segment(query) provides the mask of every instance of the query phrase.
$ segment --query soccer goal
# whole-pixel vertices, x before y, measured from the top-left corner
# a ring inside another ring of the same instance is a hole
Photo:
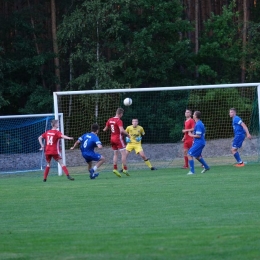
[[[20,115],[0,116],[0,174],[5,173],[18,173],[43,170],[46,165],[44,154],[44,152],[39,150],[40,146],[38,141],[38,137],[47,130],[51,129],[51,121],[55,118],[53,114],[32,114],[30,115]],[[57,117],[60,123],[60,128],[62,132],[64,131],[63,126],[63,114],[58,112]],[[65,161],[65,145],[63,139],[62,146],[62,152]],[[53,163],[53,167],[57,174],[57,163]]]
[[[249,163],[259,161],[259,107],[260,83],[248,83],[246,84],[206,85],[198,86],[168,87],[98,90],[53,92],[55,115],[62,112],[64,116],[64,134],[72,136],[76,139],[84,133],[89,132],[92,123],[97,123],[101,126],[99,136],[104,146],[100,153],[106,157],[107,161],[103,168],[105,170],[111,170],[113,153],[110,147],[109,133],[102,131],[108,118],[114,116],[117,108],[122,107],[125,111],[123,119],[125,129],[131,123],[133,118],[139,119],[139,125],[144,126],[145,134],[142,143],[144,151],[154,166],[160,168],[179,167],[183,165],[182,131],[185,119],[184,114],[186,108],[201,111],[202,115],[202,120],[206,128],[206,136],[207,144],[204,150],[203,155],[211,165],[232,164],[236,162],[230,152],[233,134],[232,121],[229,115],[229,109],[233,107],[237,108],[237,113],[247,125],[253,137],[252,141],[246,140],[240,151],[242,158]],[[86,171],[86,164],[81,156],[80,150],[66,152],[67,166],[72,167],[78,172]],[[132,152],[128,158],[128,164],[129,170],[147,168],[139,156]],[[130,97],[133,102],[131,106],[124,106],[123,101],[126,97]]]

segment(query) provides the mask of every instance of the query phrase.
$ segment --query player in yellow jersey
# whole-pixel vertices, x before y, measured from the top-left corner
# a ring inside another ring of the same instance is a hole
[[[132,125],[127,127],[125,131],[129,134],[130,138],[126,137],[127,146],[126,147],[126,156],[128,156],[131,151],[134,150],[135,150],[136,154],[139,154],[144,161],[147,166],[152,170],[157,170],[156,168],[152,166],[149,160],[146,156],[143,150],[141,143],[142,136],[145,135],[145,132],[142,126],[138,125],[138,119],[132,119]]]

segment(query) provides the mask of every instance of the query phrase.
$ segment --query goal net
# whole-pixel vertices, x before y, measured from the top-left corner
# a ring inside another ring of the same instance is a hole
[[[115,89],[105,90],[54,92],[54,99],[55,113],[61,112],[64,116],[64,134],[73,136],[75,140],[83,134],[89,132],[93,123],[97,123],[101,126],[99,136],[104,148],[96,151],[106,157],[106,162],[102,169],[111,171],[113,167],[113,152],[110,146],[110,133],[102,131],[107,120],[114,116],[117,108],[122,107],[125,111],[122,118],[125,128],[131,124],[133,118],[137,118],[145,131],[145,135],[142,140],[142,144],[145,154],[150,160],[153,166],[158,168],[179,167],[183,166],[183,144],[181,140],[183,136],[182,130],[184,126],[185,115],[185,109],[198,110],[202,113],[202,121],[206,128],[206,136],[207,144],[203,151],[203,155],[210,165],[233,164],[235,160],[230,151],[233,137],[232,121],[229,115],[229,109],[233,107],[237,109],[237,113],[248,127],[254,139],[245,141],[240,151],[242,159],[248,163],[259,161],[258,139],[259,135],[259,120],[257,90],[259,83],[247,84],[212,85],[206,86],[172,87],[131,89]],[[68,167],[72,167],[77,172],[87,172],[86,164],[79,150],[67,151],[66,155]],[[128,170],[141,169],[147,167],[139,156],[132,152],[128,158]],[[133,102],[131,106],[124,106],[123,101],[126,97],[132,98]],[[120,170],[121,164],[120,159],[118,165]]]
[[[0,116],[0,174],[5,173],[18,173],[43,170],[45,168],[46,164],[44,152],[39,150],[40,146],[38,141],[38,137],[47,130],[51,129],[51,122],[54,118],[54,114],[33,114],[31,115],[22,115]],[[57,163],[52,161],[52,168],[57,175]],[[58,118],[61,125],[63,122],[63,118],[61,113],[58,113]]]

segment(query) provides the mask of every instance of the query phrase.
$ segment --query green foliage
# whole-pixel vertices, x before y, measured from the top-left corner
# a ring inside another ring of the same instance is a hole
[[[241,31],[241,25],[237,21],[238,13],[232,11],[234,4],[233,2],[228,6],[223,6],[223,11],[221,15],[216,15],[212,14],[209,20],[204,23],[205,29],[204,33],[200,39],[200,47],[197,58],[198,70],[200,74],[200,83],[203,84],[229,83],[240,82],[241,69],[240,65],[243,53],[242,52],[242,42],[240,33]]]
[[[1,114],[36,113],[45,112],[43,113],[51,112],[49,104],[45,109],[41,106],[41,102],[35,102],[33,107],[27,101],[30,103],[38,93],[38,86],[45,86],[45,92],[49,95],[47,103],[50,101],[50,91],[54,81],[54,73],[53,66],[49,66],[53,59],[54,55],[49,51],[50,41],[40,37],[45,33],[42,22],[45,18],[35,5],[35,10],[25,7],[9,14],[9,16],[0,18],[0,40],[4,46],[0,50],[1,57],[0,60],[0,110]],[[35,26],[32,25],[32,18],[34,22]],[[46,94],[41,96],[46,98]],[[37,10],[37,14],[33,12]]]
[[[247,77],[247,81],[250,82],[259,82],[260,76],[260,23],[258,23],[250,22],[248,28],[248,42],[246,48],[246,61]]]
[[[182,13],[182,9],[179,1],[133,1],[129,2],[125,1],[120,1],[115,4],[111,2],[97,0],[92,1],[82,1],[73,12],[65,16],[63,22],[59,28],[58,34],[64,57],[69,58],[70,65],[73,70],[73,76],[74,80],[71,83],[74,89],[111,88],[115,88],[147,86],[162,86],[169,85],[184,84],[191,75],[191,71],[194,67],[191,60],[192,54],[189,41],[185,39],[180,39],[180,34],[186,32],[191,29],[188,22],[180,19]]]

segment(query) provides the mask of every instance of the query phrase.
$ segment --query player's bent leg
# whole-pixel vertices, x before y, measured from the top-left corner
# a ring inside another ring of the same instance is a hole
[[[201,173],[205,173],[206,171],[210,170],[210,167],[209,167],[204,159],[204,157],[203,159],[201,156],[196,158],[204,167],[204,168],[201,172]]]
[[[68,179],[69,180],[74,181],[75,179],[69,175],[69,172],[66,166],[63,164],[62,159],[58,159],[60,160],[57,160],[60,165],[61,166],[63,171],[66,175]]]

